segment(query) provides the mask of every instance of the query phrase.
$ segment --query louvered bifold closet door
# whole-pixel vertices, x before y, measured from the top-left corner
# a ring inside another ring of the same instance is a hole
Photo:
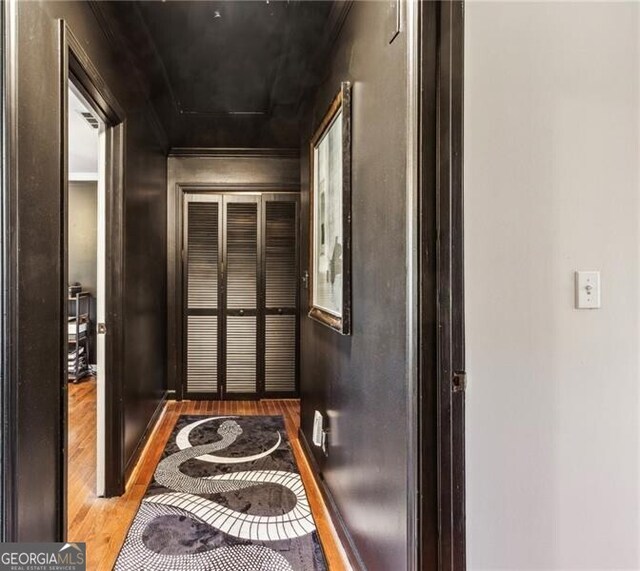
[[[263,206],[264,250],[264,269],[265,281],[264,285],[265,313],[264,337],[265,341],[264,362],[264,393],[269,396],[295,395],[297,387],[298,350],[298,310],[298,248],[297,244],[298,204],[295,196],[281,195],[264,196]]]
[[[225,254],[224,258],[225,274],[225,387],[224,391],[228,398],[235,396],[255,397],[258,391],[259,309],[260,252],[259,236],[260,196],[224,196],[225,218]]]
[[[186,389],[189,396],[199,395],[214,398],[219,395],[220,385],[220,328],[221,324],[220,305],[220,280],[221,228],[221,203],[218,197],[187,194],[184,225],[184,264],[186,313],[185,317],[186,353],[184,362],[186,366]]]

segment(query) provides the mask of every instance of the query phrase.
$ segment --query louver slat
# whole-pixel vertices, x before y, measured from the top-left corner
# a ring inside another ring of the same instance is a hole
[[[266,282],[265,286],[266,300],[266,307],[270,308],[289,307],[294,308],[296,304],[297,273],[296,268],[296,204],[292,202],[281,202],[271,201],[266,203]]]
[[[187,381],[187,388],[188,392],[215,393],[218,389],[218,370],[217,363],[218,359],[217,342],[218,317],[207,315],[189,315],[188,320]]]
[[[296,315],[267,315],[266,319],[265,336],[265,391],[270,392],[290,392],[295,391],[296,369]]]
[[[188,211],[188,304],[188,309],[206,308],[215,309],[218,305],[218,204],[191,202]]]
[[[257,389],[256,377],[257,359],[256,337],[257,333],[257,321],[255,316],[227,316],[227,352],[226,375],[226,393],[255,393]]]
[[[227,211],[227,309],[256,309],[257,303],[257,203],[228,203]]]

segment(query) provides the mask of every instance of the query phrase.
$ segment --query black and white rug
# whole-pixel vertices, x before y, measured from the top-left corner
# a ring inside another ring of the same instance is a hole
[[[287,437],[283,419],[279,416],[183,416],[179,418],[149,487],[131,526],[115,566],[116,570],[125,571],[322,571],[327,569],[306,494]]]

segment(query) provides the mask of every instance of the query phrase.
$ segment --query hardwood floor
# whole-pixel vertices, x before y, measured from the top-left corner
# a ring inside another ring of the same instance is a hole
[[[346,555],[340,543],[298,439],[299,413],[299,400],[231,401],[172,401],[168,402],[131,476],[124,495],[117,498],[104,499],[95,497],[95,417],[96,383],[92,380],[69,386],[69,461],[68,540],[87,543],[88,570],[111,570],[127,532],[178,417],[182,414],[284,415],[288,435],[307,493],[322,545],[331,571],[350,570]]]

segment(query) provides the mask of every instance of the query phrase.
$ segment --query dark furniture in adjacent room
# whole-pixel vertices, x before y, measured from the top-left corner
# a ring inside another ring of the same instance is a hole
[[[73,382],[79,381],[90,373],[89,364],[89,358],[91,326],[90,312],[91,308],[91,293],[82,291],[68,296],[68,379]]]

